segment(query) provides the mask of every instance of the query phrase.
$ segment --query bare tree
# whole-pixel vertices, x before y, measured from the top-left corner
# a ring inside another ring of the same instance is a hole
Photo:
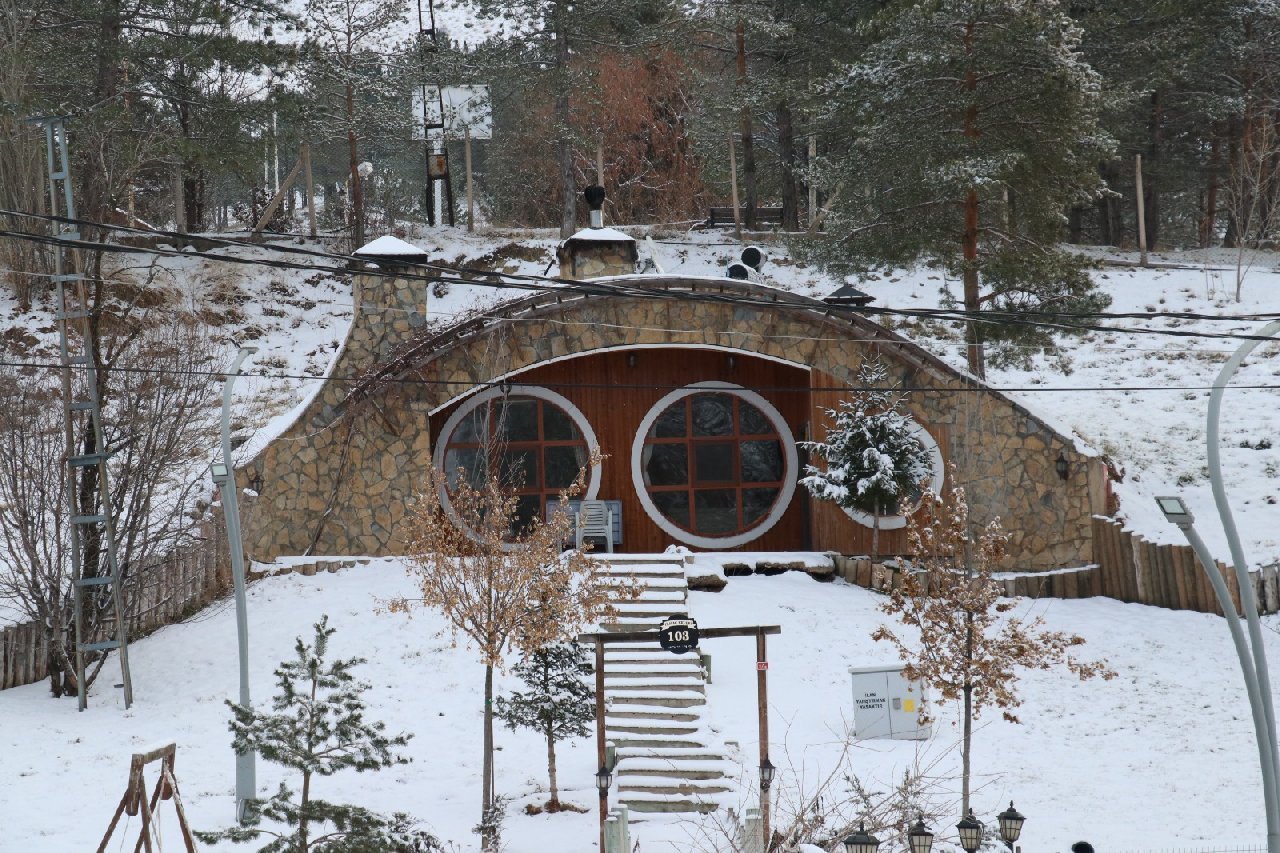
[[[450,478],[433,471],[409,516],[406,539],[412,575],[421,593],[418,599],[401,598],[388,603],[392,612],[407,612],[420,605],[440,611],[455,632],[472,641],[484,666],[483,814],[487,816],[494,801],[493,740],[493,673],[513,649],[526,654],[573,636],[585,626],[613,613],[612,601],[636,596],[631,588],[608,585],[596,575],[584,549],[564,550],[563,543],[570,537],[572,521],[567,512],[567,501],[583,491],[587,468],[581,470],[575,483],[562,493],[559,506],[545,522],[535,517],[526,523],[518,515],[516,490],[499,474],[500,465],[490,465],[487,477],[459,476]],[[496,849],[497,840],[490,831],[481,841],[485,850]],[[447,511],[440,496],[447,484],[449,491]],[[590,464],[600,464],[597,455]]]
[[[1250,109],[1250,119],[1246,121],[1235,151],[1227,181],[1230,231],[1227,247],[1236,249],[1235,299],[1238,303],[1242,297],[1242,285],[1256,259],[1258,250],[1270,247],[1280,229],[1280,153],[1280,104],[1274,102]]]
[[[191,534],[191,507],[202,484],[208,448],[215,444],[216,388],[206,373],[215,351],[202,329],[184,315],[126,317],[117,317],[102,339],[104,432],[101,443],[110,453],[111,495],[121,576],[126,579],[148,569]],[[0,601],[22,616],[42,624],[51,652],[48,676],[54,696],[75,694],[73,602],[68,525],[62,405],[54,375],[34,368],[0,368],[0,578]],[[102,547],[86,547],[80,573],[87,578],[106,572]],[[86,630],[95,634],[109,616],[108,599],[86,609]],[[79,489],[78,504],[81,514],[99,513],[97,487]],[[116,593],[124,596],[126,616],[138,615],[137,587],[126,581]],[[106,658],[99,658],[86,675],[86,690],[99,673]],[[78,444],[98,441],[81,432]]]
[[[909,520],[908,543],[916,565],[880,609],[920,634],[918,644],[905,641],[889,627],[882,624],[871,636],[894,646],[905,663],[904,674],[908,680],[920,680],[937,690],[944,700],[962,700],[962,814],[969,812],[972,722],[987,707],[1001,708],[1005,720],[1019,722],[1013,711],[1021,703],[1016,689],[1021,669],[1046,669],[1061,663],[1083,680],[1100,674],[1106,680],[1115,676],[1103,661],[1081,662],[1070,651],[1086,642],[1080,635],[1044,630],[1041,616],[1028,622],[1007,615],[1017,603],[1001,599],[1001,587],[992,577],[1007,540],[997,518],[975,535],[971,532],[964,489],[956,486],[946,498],[926,490],[919,511]]]

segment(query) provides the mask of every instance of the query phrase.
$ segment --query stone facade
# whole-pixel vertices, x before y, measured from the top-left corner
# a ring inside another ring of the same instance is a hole
[[[601,240],[569,239],[557,249],[560,277],[579,280],[608,276],[629,275],[634,273],[638,256],[635,240]]]
[[[491,314],[490,320],[417,341],[385,381],[364,383],[358,399],[347,399],[352,384],[328,381],[293,427],[236,472],[241,481],[258,480],[262,487],[255,511],[244,527],[247,547],[254,559],[265,560],[284,554],[390,555],[403,549],[395,530],[431,464],[429,416],[473,388],[552,359],[604,349],[644,346],[708,346],[763,356],[824,372],[841,384],[855,383],[862,360],[875,352],[891,367],[893,380],[915,390],[907,396],[914,418],[944,436],[943,454],[967,489],[972,518],[981,524],[999,515],[1010,535],[1010,565],[1025,569],[1050,569],[1092,562],[1091,517],[1105,511],[1106,467],[1017,404],[951,368],[903,338],[859,316],[831,316],[824,305],[789,307],[626,296],[570,297],[540,295],[509,303]],[[364,376],[423,322],[424,283],[362,276],[356,283],[361,305],[333,374],[336,379]],[[777,296],[776,290],[728,280],[716,288],[763,301]],[[656,283],[671,289],[706,288],[707,283],[667,277]],[[1054,469],[1060,456],[1067,461],[1068,477],[1062,480]],[[839,548],[815,540],[815,549]]]

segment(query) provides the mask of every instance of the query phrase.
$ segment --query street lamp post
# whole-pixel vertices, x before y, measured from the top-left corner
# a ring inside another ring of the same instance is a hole
[[[1009,808],[997,815],[1001,837],[1004,842],[1011,852],[1015,850],[1015,844],[1019,838],[1025,820],[1024,816],[1015,809],[1012,801],[1010,801]]]
[[[243,550],[234,471],[231,460],[230,427],[230,410],[233,386],[244,360],[258,351],[256,347],[245,346],[240,349],[224,382],[221,427],[222,460],[213,466],[214,480],[220,487],[231,562],[236,611],[239,658],[239,704],[246,709],[251,707],[248,661],[248,637]],[[256,795],[255,753],[251,750],[236,753],[236,820],[242,824],[246,816],[247,801]]]
[[[908,840],[910,853],[931,853],[934,838],[933,833],[923,824],[923,817],[922,814],[908,832]]]
[[[595,776],[596,785],[599,795],[600,833],[600,853],[605,853],[606,849],[605,822],[608,809],[607,807],[608,793],[612,783],[612,773],[609,765],[602,765]]]
[[[881,842],[873,835],[869,834],[865,831],[864,822],[860,821],[858,831],[852,835],[844,839],[843,843],[846,853],[877,853]]]
[[[967,814],[957,824],[961,847],[968,853],[975,853],[981,844],[983,833],[983,824],[975,818],[971,808]]]
[[[1196,554],[1222,608],[1238,658],[1251,708],[1262,774],[1267,827],[1268,853],[1280,853],[1280,811],[1277,807],[1277,777],[1274,746],[1275,730],[1265,714],[1259,674],[1256,668],[1257,655],[1252,653],[1225,581],[1207,547],[1193,527],[1194,517],[1179,496],[1159,496],[1155,500],[1166,518],[1181,530]],[[1248,610],[1253,596],[1246,598],[1247,580],[1240,585],[1242,604]]]
[[[1248,568],[1243,548],[1226,495],[1221,469],[1219,424],[1223,397],[1228,383],[1245,360],[1260,343],[1280,332],[1280,320],[1275,320],[1263,327],[1254,339],[1244,341],[1223,367],[1214,381],[1207,412],[1206,435],[1207,460],[1211,486],[1219,516],[1228,542],[1250,639],[1253,660],[1262,699],[1262,709],[1271,738],[1270,755],[1274,775],[1280,783],[1280,760],[1277,756],[1276,724],[1269,673],[1256,601],[1248,574]],[[1280,801],[1272,802],[1280,810]]]

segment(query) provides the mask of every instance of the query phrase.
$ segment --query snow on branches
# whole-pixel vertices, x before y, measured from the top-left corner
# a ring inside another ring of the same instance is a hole
[[[803,446],[826,462],[825,468],[809,465],[801,482],[815,498],[834,502],[843,508],[859,510],[873,515],[896,514],[904,502],[933,474],[931,454],[917,436],[918,427],[903,410],[903,395],[888,387],[888,370],[879,359],[863,362],[858,375],[859,389],[836,410],[825,410],[834,422],[823,442],[804,442]]]

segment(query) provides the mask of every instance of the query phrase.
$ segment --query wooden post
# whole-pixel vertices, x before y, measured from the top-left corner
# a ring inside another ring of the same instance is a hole
[[[733,135],[729,134],[728,140],[729,146],[730,179],[731,187],[731,202],[734,213],[735,231],[735,236],[737,240],[742,240],[742,229],[741,212],[739,204],[736,157]]]
[[[282,185],[269,202],[254,228],[252,234],[256,236],[261,233],[278,209],[286,194],[300,174],[303,166],[301,158],[295,165]]]
[[[178,232],[183,234],[187,233],[186,215],[181,162],[173,164],[172,177],[172,189],[175,208],[175,227]]]
[[[464,154],[466,181],[467,219],[467,232],[474,232],[474,204],[472,170],[472,157],[471,136],[468,124],[464,129]]]
[[[595,700],[598,767],[606,767],[606,744],[604,688],[604,639],[597,636],[594,641],[595,649]],[[600,853],[605,852],[605,823],[607,816],[608,791],[601,788],[599,792],[599,833]]]
[[[1138,230],[1138,239],[1140,255],[1140,264],[1144,267],[1148,266],[1145,220],[1145,206],[1142,171],[1142,154],[1137,154],[1135,160],[1136,202]]]
[[[604,187],[604,158],[603,137],[598,138],[596,157],[596,170],[597,174],[596,179],[597,185]]]
[[[305,175],[305,182],[309,223],[309,236],[314,239],[317,235],[314,185],[309,142],[302,142],[300,155]]]
[[[768,665],[766,649],[766,633],[760,629],[756,634],[757,664],[757,678],[760,764],[763,768],[769,759],[767,696],[767,673]],[[770,823],[770,802],[769,785],[764,784],[762,778],[760,804],[762,835],[762,851],[768,853],[771,830]]]

